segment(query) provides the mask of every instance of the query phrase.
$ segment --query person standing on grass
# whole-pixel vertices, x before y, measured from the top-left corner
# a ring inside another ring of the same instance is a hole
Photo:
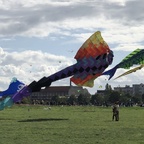
[[[119,121],[119,105],[117,101],[113,106],[112,109],[113,114],[112,118],[113,122],[115,119],[115,121]]]

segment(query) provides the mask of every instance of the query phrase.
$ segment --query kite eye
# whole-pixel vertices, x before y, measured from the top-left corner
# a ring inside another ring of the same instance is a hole
[[[20,84],[19,86],[18,84],[18,90],[16,91],[20,91],[24,86],[24,84]]]

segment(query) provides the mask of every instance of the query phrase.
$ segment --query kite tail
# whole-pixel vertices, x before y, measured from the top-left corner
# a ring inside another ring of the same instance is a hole
[[[54,80],[49,77],[44,77],[38,81],[38,86],[43,87],[49,87]]]
[[[62,70],[55,73],[47,77],[43,77],[43,78],[36,82],[37,81],[33,81],[28,87],[33,91],[31,92],[37,92],[41,90],[41,87],[48,87],[52,84],[51,83],[61,79],[66,78],[73,75],[78,71],[75,67],[76,67],[76,64],[75,64],[73,65],[72,65],[63,69]]]
[[[109,75],[109,80],[113,77],[118,67],[117,66],[109,70],[104,72],[102,75]]]
[[[6,107],[10,107],[14,104],[12,99],[10,98],[12,97],[6,97],[5,99],[0,102],[0,110],[2,110],[6,108]]]
[[[12,96],[11,99],[12,99],[14,103],[19,102],[25,97],[30,96],[31,92],[31,89],[27,86],[24,87],[19,91]]]
[[[2,101],[0,103],[0,110],[2,110],[7,107],[11,107],[14,103],[19,102],[25,97],[29,96],[31,93],[31,91],[29,87],[26,86],[23,88],[12,96],[13,97],[7,97]]]
[[[50,79],[46,77],[43,77],[43,78],[38,81],[39,82],[34,81],[30,84],[27,86],[30,88],[31,92],[39,92],[41,89],[41,87],[49,87],[53,81]]]

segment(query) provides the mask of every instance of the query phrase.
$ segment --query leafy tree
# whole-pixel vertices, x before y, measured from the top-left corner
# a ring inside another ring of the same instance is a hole
[[[89,104],[90,100],[90,95],[79,94],[81,95],[78,96],[78,103],[84,105]]]
[[[92,95],[91,99],[91,103],[95,105],[102,105],[108,103],[106,95],[94,94],[96,95]]]
[[[93,95],[92,96],[90,101],[93,105],[97,105],[97,94]]]
[[[144,102],[144,94],[142,94],[142,102]]]
[[[57,105],[58,105],[59,101],[59,96],[55,95],[57,96],[53,96],[51,100],[52,102],[52,104]]]
[[[114,103],[120,100],[120,93],[116,91],[112,91],[109,97],[109,101],[112,103]]]
[[[105,87],[105,90],[108,91],[112,91],[111,85],[110,85],[107,83]]]
[[[30,96],[26,97],[24,97],[21,102],[21,103],[26,104],[30,104],[31,102]]]
[[[65,96],[63,96],[59,98],[59,104],[62,105],[66,105],[68,100],[69,99]]]
[[[105,103],[109,103],[109,98],[111,94],[113,91],[111,87],[111,85],[107,84],[106,83],[104,95],[104,99]]]
[[[69,100],[67,100],[69,104],[74,105],[77,103],[77,99],[75,95],[71,95],[68,99]]]
[[[97,104],[99,105],[103,105],[105,102],[105,95],[99,95],[98,93],[97,98]]]
[[[132,99],[133,99],[134,103],[141,103],[143,100],[143,95],[137,94],[135,94]]]
[[[133,103],[138,103],[142,100],[138,97],[135,96],[133,97],[132,98]]]
[[[124,93],[121,93],[120,96],[120,102],[125,104],[126,103],[130,100],[130,96]]]

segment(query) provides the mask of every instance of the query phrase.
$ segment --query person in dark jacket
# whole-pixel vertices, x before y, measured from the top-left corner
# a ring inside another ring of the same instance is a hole
[[[115,121],[119,121],[119,107],[118,103],[115,103],[112,108],[113,115],[112,118],[113,122],[115,119]]]

